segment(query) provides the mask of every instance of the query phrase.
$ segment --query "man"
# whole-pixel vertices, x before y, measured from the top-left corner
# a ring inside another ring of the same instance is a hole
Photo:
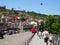
[[[47,32],[45,28],[43,28],[43,32],[42,33],[44,40],[45,45],[48,45],[48,39],[49,35],[48,30]]]

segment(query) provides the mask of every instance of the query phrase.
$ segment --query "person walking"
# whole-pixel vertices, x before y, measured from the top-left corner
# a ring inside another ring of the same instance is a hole
[[[36,33],[36,29],[33,27],[32,26],[31,32],[35,34]]]
[[[43,36],[45,45],[48,45],[49,33],[43,26],[43,30],[42,35]]]

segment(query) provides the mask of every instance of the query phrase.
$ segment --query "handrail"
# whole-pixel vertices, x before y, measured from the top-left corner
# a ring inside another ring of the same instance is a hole
[[[53,37],[53,45],[60,45],[60,35],[58,34],[54,34]]]
[[[35,34],[33,34],[25,43],[25,45],[29,45],[30,41],[31,41]]]

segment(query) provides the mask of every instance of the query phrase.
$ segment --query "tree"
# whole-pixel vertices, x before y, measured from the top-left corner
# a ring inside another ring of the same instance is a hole
[[[52,24],[55,23],[56,19],[54,16],[50,15],[46,17],[45,20],[45,26],[49,32],[54,33],[53,31],[54,31],[52,27]]]
[[[51,15],[47,16],[45,19],[45,23],[44,24],[48,31],[55,34],[60,34],[60,15],[59,17],[55,17]]]
[[[23,16],[20,20],[23,22],[26,20]]]
[[[1,17],[1,16],[4,14],[0,13],[0,19]]]

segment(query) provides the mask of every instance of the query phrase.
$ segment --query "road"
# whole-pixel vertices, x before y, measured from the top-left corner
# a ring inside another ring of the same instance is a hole
[[[10,35],[6,35],[4,36],[5,38],[4,39],[0,39],[0,45],[24,45],[27,40],[33,35],[31,32],[24,32],[22,33]]]

